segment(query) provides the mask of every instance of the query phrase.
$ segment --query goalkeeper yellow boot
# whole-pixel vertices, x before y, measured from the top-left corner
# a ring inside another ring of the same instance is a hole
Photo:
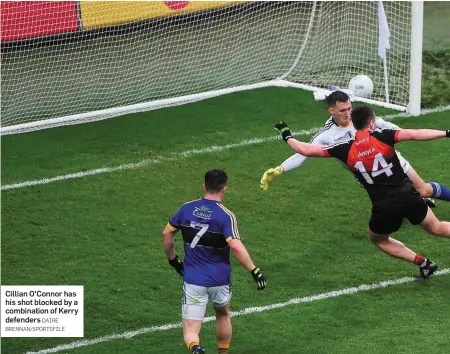
[[[284,169],[281,165],[275,168],[271,168],[266,171],[265,172],[260,182],[260,188],[264,190],[265,192],[268,188],[270,183],[274,180],[284,172]]]

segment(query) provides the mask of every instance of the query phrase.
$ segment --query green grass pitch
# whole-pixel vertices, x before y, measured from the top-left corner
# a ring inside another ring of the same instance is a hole
[[[387,257],[371,244],[366,234],[370,203],[366,193],[336,161],[311,159],[301,168],[283,175],[264,193],[259,188],[259,181],[266,168],[277,166],[292,153],[280,139],[207,153],[198,153],[184,158],[183,151],[237,143],[247,139],[274,136],[274,122],[284,119],[293,130],[306,130],[321,126],[328,117],[325,106],[314,101],[311,93],[293,89],[269,88],[223,96],[193,104],[116,118],[99,122],[2,137],[2,185],[142,161],[154,157],[172,157],[142,167],[35,186],[2,191],[2,285],[85,285],[85,340],[180,321],[181,280],[168,265],[161,244],[161,233],[168,220],[181,204],[202,195],[202,178],[206,170],[217,167],[226,169],[231,180],[223,203],[236,214],[242,239],[255,261],[269,278],[266,291],[257,292],[251,276],[233,259],[233,290],[232,309],[236,311],[376,282],[416,275],[417,269],[412,265]],[[295,305],[233,318],[234,334],[230,354],[270,353],[446,353],[449,347],[450,309],[450,276],[443,275],[424,282],[412,282],[385,288]],[[180,327],[61,351],[65,353],[185,353]],[[398,148],[423,178],[450,186],[449,140],[402,143]],[[449,267],[450,241],[433,237],[406,223],[396,237],[418,252],[430,257],[444,269]],[[2,353],[14,354],[46,349],[78,340],[74,338],[2,338]],[[449,111],[416,117],[397,118],[394,122],[402,127],[449,129]],[[201,334],[202,342],[210,353],[216,352],[214,322],[205,323]],[[440,219],[450,220],[450,204],[438,201],[436,213]],[[379,116],[396,112],[375,108]],[[182,243],[177,239],[177,253],[182,254]],[[300,140],[310,140],[304,134]]]

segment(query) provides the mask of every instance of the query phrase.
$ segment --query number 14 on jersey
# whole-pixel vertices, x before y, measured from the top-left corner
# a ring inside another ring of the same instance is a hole
[[[393,167],[392,163],[388,164],[384,158],[381,153],[378,153],[374,159],[371,175],[374,178],[379,175],[384,173],[389,177],[393,175],[391,168]],[[374,182],[366,170],[362,161],[359,161],[353,166],[358,169],[365,179],[368,184],[374,184]]]

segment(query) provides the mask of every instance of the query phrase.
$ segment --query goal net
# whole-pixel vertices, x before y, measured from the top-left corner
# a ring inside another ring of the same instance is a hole
[[[374,83],[374,92],[371,99],[381,103],[386,101],[383,63],[378,56],[378,30],[377,1],[328,2],[324,1],[265,2],[221,1],[195,2],[184,1],[116,2],[35,1],[31,2],[1,1],[1,133],[8,134],[103,119],[119,115],[191,102],[230,92],[267,86],[290,86],[311,89],[336,85],[345,89],[350,79],[357,74],[369,75]],[[387,62],[390,103],[400,107],[407,107],[409,98],[411,50],[411,2],[384,2],[391,36]]]

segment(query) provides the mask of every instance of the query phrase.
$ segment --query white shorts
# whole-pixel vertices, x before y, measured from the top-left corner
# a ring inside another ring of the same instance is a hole
[[[227,285],[212,287],[204,287],[191,284],[184,282],[183,288],[182,309],[182,319],[203,320],[209,299],[214,307],[219,308],[226,306],[232,296],[231,285]]]
[[[405,173],[405,174],[409,174],[408,173],[411,169],[412,168],[409,162],[396,150],[396,153],[399,160],[402,168]]]

